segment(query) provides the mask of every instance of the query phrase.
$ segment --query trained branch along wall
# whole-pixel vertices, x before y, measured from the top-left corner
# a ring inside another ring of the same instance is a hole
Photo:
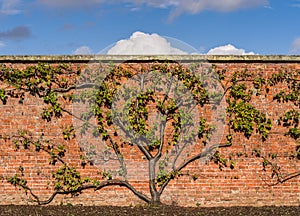
[[[81,86],[87,86],[91,78],[90,74],[86,75],[87,71],[97,70],[97,74],[105,74],[107,70],[121,70],[124,76],[125,70],[134,71],[133,77],[141,72],[150,73],[153,69],[152,64],[166,65],[159,70],[178,70],[178,67],[189,68],[204,77],[203,71],[217,74],[218,85],[223,89],[218,106],[224,106],[225,114],[221,116],[222,128],[217,130],[218,143],[229,143],[213,150],[213,154],[199,160],[192,161],[183,169],[178,172],[169,173],[159,172],[155,178],[158,186],[163,184],[166,178],[173,176],[161,197],[162,203],[186,206],[291,205],[299,205],[300,201],[300,143],[299,111],[300,99],[300,58],[295,56],[115,56],[0,56],[0,110],[0,175],[1,179],[0,188],[1,193],[0,204],[27,204],[34,200],[31,192],[44,200],[49,198],[53,192],[73,189],[86,183],[100,184],[102,180],[114,180],[123,177],[137,190],[150,197],[148,177],[148,164],[145,156],[137,146],[122,144],[116,149],[112,146],[106,145],[104,137],[114,137],[115,130],[112,126],[106,130],[98,129],[101,139],[90,136],[93,132],[88,130],[88,136],[80,133],[84,124],[78,126],[77,118],[71,115],[84,107],[74,105],[73,92],[81,92]],[[90,205],[135,205],[144,202],[125,187],[121,187],[117,184],[94,191],[95,187],[78,193],[58,194],[50,204],[68,203]],[[195,156],[198,151],[205,151],[204,139],[209,139],[208,130],[195,140],[191,138],[196,144],[190,148],[190,157]],[[205,104],[197,109],[201,117],[211,120],[213,105]],[[71,175],[73,185],[63,185],[61,173]],[[159,100],[145,98],[151,101],[146,103],[150,110],[163,109],[152,104]],[[126,175],[118,173],[122,159],[126,165]],[[30,67],[34,69],[25,72],[40,75],[28,76],[21,73]],[[108,110],[104,110],[102,121],[108,121]],[[128,81],[121,77],[121,86]],[[168,128],[166,134],[173,134],[173,130]],[[113,142],[123,142],[122,137]],[[151,151],[158,151],[153,144]],[[52,89],[56,89],[55,95],[51,93]],[[158,164],[157,171],[163,171]],[[103,80],[113,80],[104,76]],[[62,170],[64,163],[69,165]],[[81,176],[76,176],[75,169]],[[44,77],[38,81],[37,76]],[[54,68],[61,68],[50,72]]]

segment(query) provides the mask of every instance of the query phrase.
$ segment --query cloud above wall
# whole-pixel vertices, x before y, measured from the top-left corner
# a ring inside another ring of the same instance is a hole
[[[19,5],[20,7],[21,1],[22,0],[0,0],[0,14],[5,15],[15,15],[21,13],[21,10],[18,9]]]
[[[28,27],[24,26],[18,26],[9,30],[4,31],[0,31],[0,39],[4,39],[19,40],[26,39],[30,37],[31,35],[31,31]]]
[[[129,39],[124,39],[119,41],[112,47],[106,51],[101,53],[112,55],[178,55],[197,54],[201,54],[198,52],[189,45],[181,41],[172,38],[172,44],[170,38],[161,36],[155,33],[151,34],[140,32],[136,32],[131,35]],[[210,49],[206,54],[209,55],[254,55],[254,52],[246,52],[244,49],[238,48],[230,44],[221,46]]]
[[[300,54],[300,37],[296,39],[293,41],[293,42],[291,46],[290,53],[293,54]]]
[[[111,48],[107,51],[107,54],[112,55],[169,55],[188,54],[188,53],[184,51],[172,46],[170,42],[169,42],[163,37],[157,34],[149,34],[141,32],[136,32],[131,35],[129,39],[124,39],[119,41]]]
[[[87,46],[82,46],[78,48],[73,52],[73,54],[78,55],[85,55],[92,54],[93,52],[91,48]]]
[[[234,46],[230,44],[222,46],[221,46],[210,49],[207,54],[210,55],[254,55],[254,52],[247,52],[243,49],[239,49]]]

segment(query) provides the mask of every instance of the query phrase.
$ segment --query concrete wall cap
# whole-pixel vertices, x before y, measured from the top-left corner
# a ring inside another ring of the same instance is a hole
[[[207,61],[212,63],[215,62],[221,63],[234,62],[243,62],[247,63],[260,62],[272,62],[276,63],[293,62],[300,62],[300,55],[152,55],[154,56],[146,55],[0,55],[0,62],[36,62],[71,62],[78,63],[95,61],[104,62],[113,62],[136,61],[164,60],[168,60],[182,62],[196,62],[200,61],[205,62]]]

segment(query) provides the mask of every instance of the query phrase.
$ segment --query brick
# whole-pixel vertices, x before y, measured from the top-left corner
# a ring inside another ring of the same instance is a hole
[[[286,173],[294,172],[300,169],[299,161],[288,159],[289,152],[294,151],[298,144],[294,140],[283,135],[287,132],[286,128],[275,126],[266,142],[262,143],[259,135],[254,135],[247,139],[238,134],[234,136],[233,146],[227,149],[221,149],[220,152],[225,155],[232,153],[236,164],[235,169],[225,168],[220,172],[218,165],[211,162],[194,162],[188,166],[184,175],[172,181],[165,190],[162,196],[162,202],[171,204],[175,202],[184,206],[195,206],[197,202],[204,206],[269,205],[299,205],[299,178],[296,178],[275,187],[268,187],[261,177],[270,177],[270,171],[266,172],[262,171],[262,159],[253,155],[253,149],[258,148],[262,150],[262,154],[267,157],[269,152],[278,154],[277,162],[282,166],[282,170]],[[43,133],[47,139],[51,139],[56,143],[63,143],[68,147],[64,160],[79,170],[82,176],[90,176],[101,179],[97,172],[103,169],[108,170],[118,169],[119,165],[114,161],[98,160],[98,165],[94,166],[87,165],[85,169],[81,168],[79,156],[84,153],[80,152],[79,135],[75,141],[66,142],[61,138],[62,128],[75,122],[73,118],[67,115],[47,123],[41,119],[40,112],[45,107],[43,100],[27,95],[23,104],[19,104],[18,99],[9,99],[6,105],[0,105],[0,131],[9,135],[15,135],[17,130],[29,129],[38,139]],[[11,143],[0,140],[0,176],[8,177],[17,173],[20,166],[24,168],[24,176],[36,194],[48,198],[52,190],[52,183],[47,189],[47,182],[53,180],[51,174],[62,165],[58,162],[56,166],[49,165],[49,154],[22,149],[15,151]],[[268,77],[282,69],[300,70],[300,60],[293,64],[285,60],[263,61],[256,57],[251,60],[235,61],[218,60],[214,63],[216,70],[227,70],[223,84],[226,84],[235,71],[242,71],[246,68],[253,74],[260,74],[264,77]],[[124,187],[108,187],[96,192],[92,190],[84,191],[80,196],[73,198],[66,196],[58,196],[52,204],[65,203],[69,201],[73,204],[126,205],[142,202]],[[136,146],[131,147],[126,145],[121,148],[128,168],[128,181],[132,183],[135,188],[149,196],[147,164]],[[286,90],[286,85],[279,85],[271,88],[269,94],[253,97],[252,104],[261,111],[267,112],[270,118],[276,119],[290,108],[300,109],[289,103],[278,103],[273,100],[273,95],[282,90]],[[4,180],[0,185],[0,190],[6,195],[0,200],[0,204],[26,204],[25,193],[11,185]],[[102,141],[87,136],[85,141],[95,144],[98,155],[105,150]],[[7,65],[16,68],[24,68],[30,64],[35,64],[36,62],[8,61]],[[211,117],[212,113],[210,105],[199,109],[199,115]],[[86,63],[75,61],[71,63],[74,71],[78,66],[84,70]],[[67,110],[72,111],[73,107],[70,101],[63,102],[61,95],[59,99]],[[133,62],[130,66],[137,71],[147,63]],[[166,133],[166,139],[170,137],[173,129],[167,128]],[[246,153],[247,157],[243,156],[239,157],[235,155],[240,152]],[[194,146],[192,150],[203,147],[199,144]],[[197,180],[192,180],[192,174],[197,174]],[[153,104],[147,105],[154,110],[156,109]],[[225,140],[221,134],[218,138]],[[115,131],[111,127],[110,134]],[[183,63],[188,66],[193,63]],[[247,85],[253,85],[249,81]],[[39,168],[41,173],[37,174]],[[4,83],[0,83],[1,88]]]

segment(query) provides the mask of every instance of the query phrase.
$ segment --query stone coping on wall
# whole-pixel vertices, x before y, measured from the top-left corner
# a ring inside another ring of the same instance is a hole
[[[257,63],[266,62],[272,62],[276,63],[291,62],[295,63],[300,62],[300,55],[152,55],[154,56],[146,55],[0,55],[0,63],[7,62],[71,62],[85,63],[92,62],[114,62],[135,61],[166,60],[182,62],[202,62],[218,63],[239,62]]]

